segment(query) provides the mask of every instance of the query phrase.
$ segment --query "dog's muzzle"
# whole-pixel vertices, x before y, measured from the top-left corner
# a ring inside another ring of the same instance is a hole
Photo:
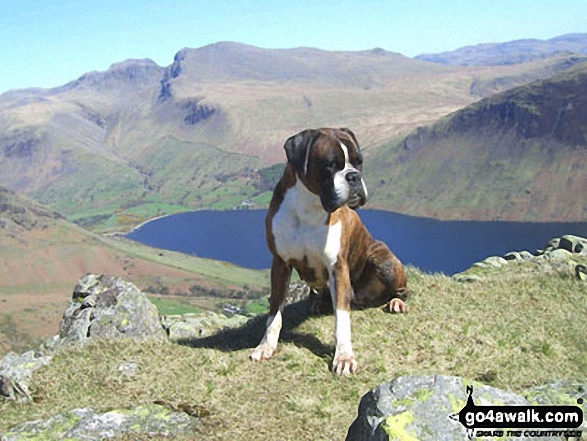
[[[361,173],[357,171],[350,171],[345,175],[345,179],[348,184],[349,194],[347,203],[350,208],[355,209],[365,204],[367,199],[367,192]]]

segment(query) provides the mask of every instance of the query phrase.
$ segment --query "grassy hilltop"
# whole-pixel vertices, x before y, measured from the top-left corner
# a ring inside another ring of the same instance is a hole
[[[263,334],[264,316],[252,320],[240,328],[222,331],[210,337],[182,342],[101,341],[84,348],[68,350],[56,356],[50,365],[37,372],[31,405],[0,401],[0,433],[18,422],[43,418],[75,408],[88,407],[101,411],[163,401],[177,408],[196,408],[203,419],[205,439],[233,439],[342,440],[356,413],[360,397],[374,386],[402,375],[435,374],[457,375],[509,390],[517,391],[558,380],[587,381],[587,337],[584,331],[584,321],[587,316],[587,284],[576,280],[571,271],[541,271],[539,266],[513,262],[504,268],[484,271],[482,280],[474,283],[462,283],[443,275],[432,275],[409,269],[410,286],[413,294],[408,315],[390,315],[378,310],[353,311],[352,315],[353,339],[360,367],[357,374],[349,378],[338,378],[328,371],[333,355],[333,320],[331,316],[307,318],[300,303],[286,308],[281,342],[275,357],[267,363],[252,363],[247,356]],[[125,362],[138,363],[138,374],[131,379],[120,375],[119,366]]]

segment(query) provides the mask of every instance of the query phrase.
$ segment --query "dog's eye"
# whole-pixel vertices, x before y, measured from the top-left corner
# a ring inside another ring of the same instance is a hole
[[[334,171],[338,166],[338,163],[336,159],[330,159],[325,162],[325,168],[330,171]]]

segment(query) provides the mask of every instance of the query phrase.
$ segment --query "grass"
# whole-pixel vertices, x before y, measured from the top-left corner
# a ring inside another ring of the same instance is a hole
[[[233,286],[241,288],[247,287],[267,287],[269,284],[269,270],[259,271],[236,266],[226,262],[192,256],[182,253],[156,249],[129,240],[108,238],[102,238],[103,242],[112,248],[136,257],[165,265],[170,267],[195,273],[205,278],[207,281],[212,282],[225,286]]]
[[[44,418],[76,407],[89,407],[99,410],[134,406],[159,400],[171,403],[204,406],[211,414],[204,418],[206,439],[236,439],[331,440],[344,439],[347,429],[355,417],[361,396],[374,387],[402,375],[442,374],[462,376],[508,390],[519,391],[559,379],[587,382],[587,336],[583,330],[587,314],[587,284],[578,282],[570,274],[518,272],[514,267],[491,273],[484,282],[460,283],[440,274],[424,274],[414,269],[408,270],[413,294],[408,315],[390,315],[376,309],[352,312],[353,340],[360,368],[357,374],[349,378],[337,378],[329,370],[333,355],[333,317],[308,317],[303,313],[305,305],[295,304],[286,308],[280,345],[273,359],[265,363],[254,363],[248,360],[249,353],[262,337],[265,317],[259,316],[237,330],[226,330],[207,338],[181,342],[98,341],[85,348],[72,349],[56,356],[53,363],[36,374],[33,404],[0,402],[0,433],[18,422]],[[125,361],[139,364],[138,376],[129,379],[120,377],[118,367]]]
[[[154,297],[150,296],[149,299],[157,308],[160,315],[180,315],[192,313],[199,313],[203,312],[203,310],[192,305],[188,301],[184,301],[175,299],[167,299],[159,297]]]

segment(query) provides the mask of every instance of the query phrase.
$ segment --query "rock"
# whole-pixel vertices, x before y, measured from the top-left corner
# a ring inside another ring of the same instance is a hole
[[[129,379],[135,377],[137,374],[139,367],[140,366],[136,363],[130,362],[124,362],[119,366],[118,370],[122,377]]]
[[[469,383],[459,377],[436,375],[434,376],[412,376],[400,377],[388,383],[381,385],[365,395],[361,400],[357,417],[348,430],[346,441],[363,440],[416,440],[427,441],[467,439],[467,431],[458,421],[454,421],[448,417],[457,413],[465,406],[467,398],[466,387]],[[474,383],[473,398],[477,405],[522,405],[531,403],[522,396],[478,383]],[[531,438],[519,437],[518,440],[528,440]],[[544,440],[553,440],[558,438],[540,438]]]
[[[286,298],[286,305],[295,303],[307,299],[310,295],[311,289],[305,282],[302,281],[298,282],[291,282],[289,286],[289,290],[288,294]]]
[[[466,282],[470,283],[477,282],[483,279],[481,277],[477,275],[476,275],[464,273],[461,273],[453,275],[453,279],[459,282]]]
[[[549,384],[531,388],[524,392],[524,396],[533,404],[540,405],[570,405],[574,406],[579,405],[582,409],[584,417],[583,424],[574,430],[587,432],[587,385],[584,381],[583,383],[566,381],[557,381]]]
[[[556,249],[544,255],[548,256],[548,259],[552,261],[564,261],[568,260],[572,257],[572,253],[564,249]]]
[[[48,364],[51,360],[51,356],[46,356],[34,351],[30,351],[20,355],[13,353],[8,353],[2,360],[0,364],[0,395],[13,400],[26,401],[30,400],[30,388],[33,373],[40,368]]]
[[[577,405],[577,400],[582,399],[583,401],[580,405],[585,413],[587,410],[587,384],[578,382],[562,381],[558,381],[551,383],[531,388],[524,392],[524,395],[531,403],[541,405]]]
[[[200,314],[192,314],[165,316],[161,319],[162,325],[170,339],[186,339],[207,337],[223,329],[240,327],[247,322],[250,318],[240,315],[235,315],[229,318],[223,315],[212,312],[208,312]]]
[[[571,253],[583,254],[587,254],[587,239],[571,235],[566,235],[560,238],[560,239],[558,248],[565,250]]]
[[[79,282],[74,291],[71,303],[64,314],[59,333],[59,345],[78,343],[85,344],[90,338],[165,338],[166,334],[160,323],[159,316],[157,309],[139,289],[133,284],[112,276],[104,275],[85,275]]]
[[[523,260],[523,259],[519,252],[507,252],[503,257],[505,260],[510,261],[519,261]]]
[[[560,240],[560,238],[553,238],[546,244],[545,249],[555,249],[559,248]]]
[[[146,438],[155,435],[174,437],[180,435],[198,434],[201,423],[200,419],[182,412],[174,412],[166,407],[154,404],[150,404],[131,409],[121,409],[103,413],[97,413],[90,409],[77,409],[61,414],[56,415],[47,420],[21,423],[3,435],[2,440],[11,441],[33,439],[67,439],[100,440],[125,435],[133,435],[133,439]]]
[[[462,282],[469,282],[494,270],[502,268],[509,262],[515,262],[523,265],[530,262],[533,265],[515,266],[516,271],[525,272],[532,272],[551,273],[553,272],[564,273],[572,272],[575,268],[575,276],[581,281],[583,273],[577,272],[577,263],[582,263],[587,256],[587,239],[571,235],[566,235],[560,238],[556,238],[552,239],[548,242],[543,250],[537,250],[532,254],[527,251],[514,251],[506,253],[503,257],[493,256],[488,258],[481,262],[474,263],[469,269],[457,274],[453,275],[453,279]]]
[[[496,256],[491,256],[493,257],[489,257],[483,261],[483,262],[492,267],[496,268],[500,268],[503,266],[508,264],[508,261],[502,257]]]
[[[534,257],[530,252],[526,251],[522,251],[518,252],[514,251],[513,252],[509,252],[504,255],[503,258],[508,261],[526,261],[533,258]]]
[[[530,252],[526,251],[523,251],[519,252],[519,254],[522,259],[522,260],[526,261],[533,258],[534,257]]]

